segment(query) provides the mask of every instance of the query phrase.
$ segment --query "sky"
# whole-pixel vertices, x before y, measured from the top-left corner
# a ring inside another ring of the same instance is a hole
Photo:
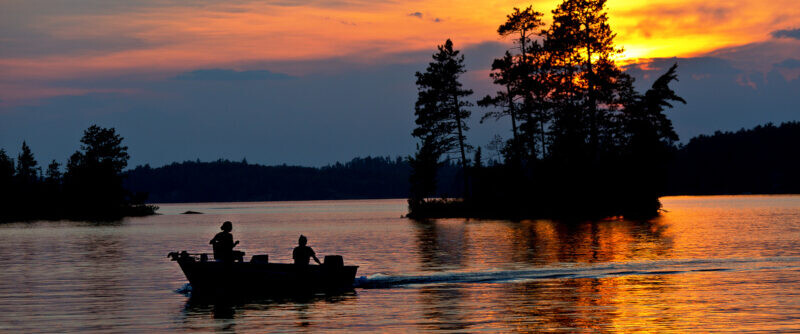
[[[492,59],[501,56],[510,43],[495,32],[512,8],[530,6],[545,14],[546,21],[559,1],[357,0],[126,0],[0,0],[0,145],[14,157],[25,140],[43,166],[53,159],[63,163],[78,148],[82,130],[93,124],[116,128],[129,148],[131,167],[146,163],[155,166],[186,160],[246,159],[251,163],[319,166],[360,156],[404,156],[414,152],[413,107],[416,96],[413,73],[424,69],[436,47],[450,37],[466,57],[468,71],[463,77],[464,85],[476,91],[475,99],[495,90],[487,76]],[[671,1],[609,0],[607,6],[617,45],[625,49],[622,59],[642,90],[673,63],[678,63],[679,81],[673,88],[689,102],[668,112],[683,142],[696,135],[800,118],[800,9],[795,0]],[[510,136],[509,121],[478,123],[482,109],[475,107],[468,139],[475,146],[486,146],[495,135]]]

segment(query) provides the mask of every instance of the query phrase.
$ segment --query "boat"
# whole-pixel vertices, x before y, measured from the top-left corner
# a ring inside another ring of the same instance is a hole
[[[325,255],[322,265],[301,265],[282,263],[270,263],[267,255],[254,255],[249,262],[244,262],[244,252],[234,251],[234,261],[226,262],[209,260],[208,253],[170,252],[168,257],[177,262],[190,283],[192,296],[223,296],[289,295],[352,291],[358,266],[344,265],[342,255]]]

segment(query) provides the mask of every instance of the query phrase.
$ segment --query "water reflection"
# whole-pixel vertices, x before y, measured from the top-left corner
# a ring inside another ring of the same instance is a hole
[[[666,324],[676,320],[666,315],[659,318],[651,308],[643,307],[632,310],[642,314],[632,314],[630,308],[620,312],[621,305],[637,305],[639,296],[645,296],[656,305],[669,305],[669,301],[652,298],[678,293],[666,276],[627,276],[616,278],[591,278],[533,281],[509,284],[458,284],[423,286],[418,291],[420,304],[425,321],[421,323],[423,330],[461,331],[482,329],[499,330],[490,324],[507,323],[514,332],[536,332],[554,330],[602,332],[615,331],[614,326],[621,325],[627,328],[637,328],[635,323],[620,324],[620,319],[643,317]],[[460,269],[490,270],[505,266],[520,268],[541,267],[548,265],[637,261],[670,257],[673,243],[668,226],[657,220],[643,221],[612,220],[574,223],[548,220],[502,221],[459,220],[447,219],[414,222],[419,259],[422,269],[441,271]]]
[[[589,263],[656,259],[669,257],[673,242],[667,226],[658,219],[647,221],[612,220],[572,223],[547,220],[526,220],[517,222],[443,219],[444,220],[414,221],[417,252],[422,269],[438,271],[464,269],[488,269],[513,265],[544,265],[556,263]]]
[[[416,229],[416,242],[420,259],[420,263],[423,270],[453,270],[462,268],[464,264],[469,262],[468,252],[464,251],[468,244],[468,238],[465,224],[458,220],[411,220]]]
[[[247,326],[249,329],[277,325],[294,327],[300,329],[313,329],[316,321],[328,316],[334,305],[352,303],[356,301],[357,294],[353,291],[339,294],[322,294],[299,296],[289,296],[261,298],[214,299],[190,297],[183,308],[181,321],[186,328],[205,329],[212,328],[217,332],[237,332],[237,323],[246,318],[253,322]]]
[[[208,213],[194,216],[164,215],[131,219],[120,223],[46,222],[0,225],[0,332],[26,333],[41,332],[307,332],[346,331],[387,332],[420,331],[471,332],[696,332],[800,332],[800,237],[800,196],[772,197],[676,198],[663,200],[668,212],[653,221],[614,220],[572,223],[543,220],[509,221],[451,219],[416,222],[398,218],[407,206],[405,201],[334,202],[305,204],[303,209],[260,210],[264,203],[241,204],[254,210],[206,210],[221,204],[191,204],[181,209]],[[318,253],[340,252],[348,263],[361,265],[358,275],[377,280],[419,276],[415,284],[357,290],[359,295],[257,300],[222,303],[199,301],[173,292],[187,282],[177,265],[163,257],[177,248],[208,249],[207,241],[223,220],[233,220],[248,254],[275,253],[276,262],[287,262],[292,249],[280,246],[311,230]],[[424,281],[432,276],[443,281]]]
[[[468,329],[472,320],[467,308],[462,306],[464,291],[461,286],[453,285],[446,286],[441,284],[440,286],[431,286],[421,287],[419,291],[419,302],[423,308],[423,317],[427,320],[421,323],[423,329],[428,330],[434,329],[439,330],[454,331],[458,332]]]
[[[116,317],[118,313],[124,312],[127,297],[125,289],[120,289],[124,279],[124,274],[129,268],[120,260],[126,257],[124,241],[120,235],[104,233],[102,228],[93,233],[71,240],[82,256],[81,264],[76,264],[81,270],[82,276],[77,286],[85,290],[85,296],[91,300],[103,302],[88,302],[87,309],[89,313],[106,316],[110,315]]]

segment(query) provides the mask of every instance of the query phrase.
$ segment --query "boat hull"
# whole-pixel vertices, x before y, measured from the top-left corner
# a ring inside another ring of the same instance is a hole
[[[343,291],[352,290],[355,277],[358,266],[312,265],[302,265],[275,263],[234,262],[214,262],[210,261],[202,262],[191,259],[178,259],[177,261],[191,285],[193,295],[237,296],[302,294],[306,293]]]

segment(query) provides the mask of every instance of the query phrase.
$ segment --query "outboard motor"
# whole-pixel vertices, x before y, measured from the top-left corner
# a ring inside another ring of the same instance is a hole
[[[343,257],[339,255],[326,255],[324,258],[323,265],[330,268],[334,269],[338,269],[343,267]]]

